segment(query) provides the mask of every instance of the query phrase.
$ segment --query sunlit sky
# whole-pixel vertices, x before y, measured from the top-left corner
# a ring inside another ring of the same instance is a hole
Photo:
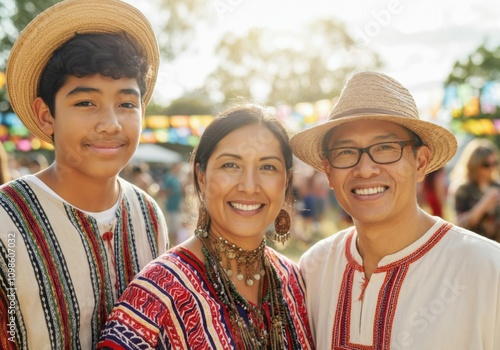
[[[192,46],[191,50],[172,63],[162,61],[157,88],[154,97],[159,103],[165,103],[174,98],[181,96],[185,90],[201,85],[205,77],[213,68],[216,63],[213,53],[214,46],[225,33],[243,33],[252,27],[287,28],[321,17],[333,18],[344,23],[351,36],[357,40],[360,50],[369,49],[376,51],[387,65],[380,70],[392,76],[408,87],[415,97],[420,108],[440,98],[442,84],[457,59],[464,58],[485,41],[500,46],[500,2],[491,0],[300,0],[211,0],[208,16],[210,20]],[[126,0],[146,13],[154,24],[162,19],[155,18],[151,3],[142,0]]]

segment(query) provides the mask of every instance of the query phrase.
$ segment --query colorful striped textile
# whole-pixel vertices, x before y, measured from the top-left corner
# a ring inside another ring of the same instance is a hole
[[[218,298],[216,292],[206,276],[206,266],[189,251],[177,246],[147,266],[130,285],[120,299],[109,317],[101,338],[98,348],[128,349],[236,349],[228,313]],[[314,348],[308,323],[303,282],[296,265],[288,259],[267,247],[266,254],[282,282],[284,299],[292,319],[293,329],[286,329],[282,335],[285,339],[286,349],[292,349],[292,343],[296,340],[304,350]],[[264,302],[262,306],[263,314],[269,317],[269,304]],[[248,323],[248,316],[244,310],[240,310],[240,314]]]
[[[0,349],[92,349],[96,346],[101,329],[115,302],[138,272],[148,263],[166,250],[167,239],[165,222],[161,211],[152,198],[134,186],[120,179],[122,193],[115,216],[116,222],[112,240],[108,242],[104,241],[95,218],[58,199],[26,178],[20,178],[0,188],[0,328],[2,333]]]

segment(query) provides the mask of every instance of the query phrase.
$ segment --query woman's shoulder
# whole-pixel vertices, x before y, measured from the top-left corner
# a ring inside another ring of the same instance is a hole
[[[266,249],[266,255],[270,263],[283,279],[285,276],[296,275],[299,270],[297,262],[296,262],[289,257],[271,247],[267,246]]]
[[[204,265],[193,253],[181,246],[177,246],[172,248],[147,264],[137,276],[142,279],[148,279],[156,281],[165,279],[169,280],[180,280],[192,278],[194,274],[201,274],[204,270]]]
[[[271,263],[279,263],[292,267],[297,266],[296,262],[294,262],[291,258],[287,256],[283,253],[279,252],[275,249],[273,247],[267,246],[266,249],[266,254],[269,259]]]

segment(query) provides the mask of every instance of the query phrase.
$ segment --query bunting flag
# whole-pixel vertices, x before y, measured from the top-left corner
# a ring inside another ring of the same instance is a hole
[[[6,82],[6,74],[4,72],[0,72],[0,90],[2,89]]]
[[[211,115],[175,115],[171,116],[161,115],[149,115],[144,118],[142,125],[143,129],[140,139],[140,143],[174,143],[195,147],[198,143],[200,138],[205,129],[215,117]],[[314,103],[300,103],[293,107],[286,105],[281,105],[274,108],[277,116],[286,126],[291,133],[297,132],[327,119],[328,114],[332,107],[332,102],[328,100],[321,100]],[[27,151],[41,149],[52,149],[52,145],[44,142],[32,136],[28,130],[14,113],[0,114],[0,139],[8,151],[17,150]]]
[[[489,81],[480,88],[474,88],[468,84],[450,85],[445,88],[442,109],[447,112],[451,119],[450,125],[453,132],[458,133],[467,133],[477,136],[496,135],[500,135],[500,82],[496,81]]]
[[[487,82],[483,87],[480,95],[480,99],[481,113],[484,114],[489,114],[494,115],[499,113],[500,103],[500,83],[496,82]]]
[[[481,89],[477,89],[467,84],[451,85],[445,88],[439,102],[433,101],[429,110],[421,112],[422,118],[443,124],[457,134],[468,133],[475,135],[500,135],[500,82],[489,81]],[[175,143],[194,147],[198,144],[199,140],[205,129],[215,117],[211,115],[150,115],[143,118],[143,129],[140,140],[141,143]],[[276,116],[284,123],[291,135],[295,133],[326,121],[329,113],[336,102],[336,98],[319,100],[315,102],[302,102],[293,106],[282,104],[272,107]],[[53,149],[52,145],[33,137],[14,113],[0,113],[0,139],[7,151],[19,150],[24,151],[43,149]],[[0,89],[5,81],[5,75],[0,71]]]

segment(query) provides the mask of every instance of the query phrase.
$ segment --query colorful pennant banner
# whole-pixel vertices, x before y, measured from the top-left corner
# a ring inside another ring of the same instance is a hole
[[[428,111],[433,115],[445,115],[445,119],[449,119],[449,127],[455,133],[469,133],[475,135],[495,135],[500,134],[500,82],[492,81],[485,84],[478,90],[467,84],[446,86],[441,104],[432,111]],[[211,115],[175,115],[171,116],[159,115],[145,116],[141,138],[141,143],[175,143],[194,147],[205,129],[215,117]],[[313,103],[305,102],[299,103],[294,106],[284,105],[279,105],[272,107],[277,117],[283,121],[288,130],[292,134],[325,121],[336,100],[324,99]],[[41,149],[52,149],[52,145],[33,137],[14,113],[0,113],[0,139],[7,151],[17,150],[26,151]]]

